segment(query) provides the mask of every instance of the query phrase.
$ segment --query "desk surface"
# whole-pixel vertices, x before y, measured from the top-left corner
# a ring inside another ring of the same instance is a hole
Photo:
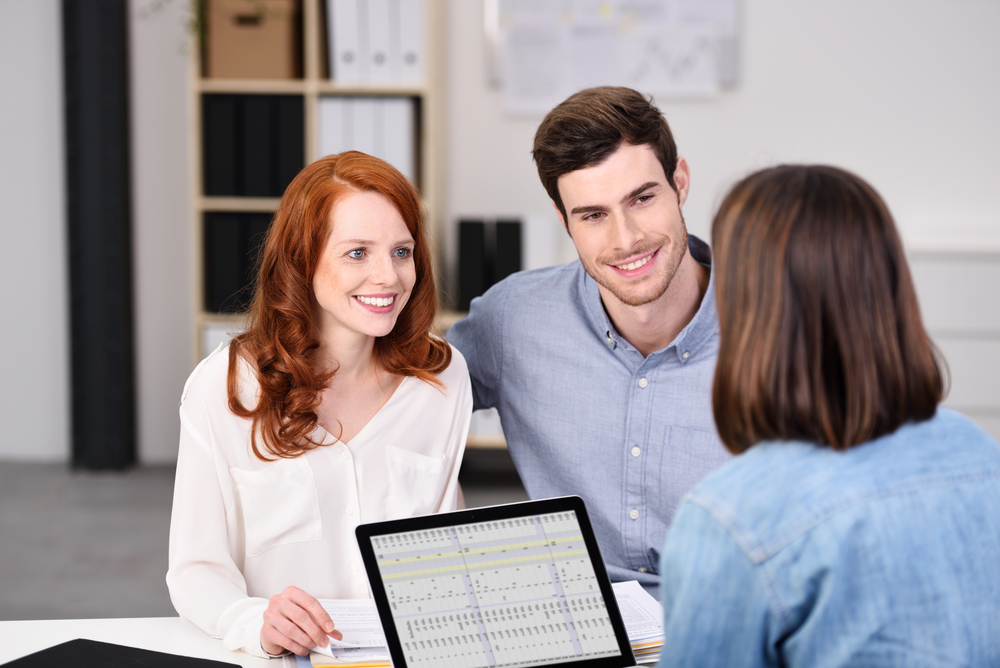
[[[282,668],[295,665],[294,659],[270,660],[257,658],[244,652],[234,652],[224,649],[221,640],[211,637],[186,620],[176,617],[152,618],[18,621],[0,621],[0,665],[65,641],[81,638],[112,643],[156,651],[228,662],[248,668]]]

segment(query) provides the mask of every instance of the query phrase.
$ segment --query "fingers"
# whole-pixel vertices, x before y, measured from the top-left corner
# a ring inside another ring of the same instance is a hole
[[[322,643],[324,647],[328,642],[327,637],[332,636],[339,640],[342,639],[342,634],[336,630],[333,621],[327,612],[322,606],[317,599],[299,590],[299,592],[304,599],[300,600],[299,604],[310,616],[313,621],[321,630],[323,634]]]
[[[330,617],[315,598],[295,587],[288,587],[281,593],[271,598],[268,607],[264,613],[264,624],[261,631],[261,648],[271,654],[280,654],[286,649],[300,655],[306,655],[311,647],[328,645],[328,633],[339,639],[343,636],[336,630]]]

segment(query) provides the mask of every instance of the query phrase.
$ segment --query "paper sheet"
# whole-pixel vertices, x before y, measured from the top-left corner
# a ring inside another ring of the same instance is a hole
[[[634,640],[663,634],[663,607],[649,593],[645,591],[637,581],[630,581],[613,583],[615,597],[630,639]]]
[[[504,106],[509,114],[525,116],[542,115],[577,90],[598,85],[627,85],[654,97],[703,99],[716,95],[723,86],[735,86],[737,51],[735,47],[739,26],[736,0],[498,0],[496,26]]]
[[[336,658],[360,661],[388,658],[386,642],[373,599],[319,599],[320,603],[333,619],[335,627],[343,636],[341,640],[330,638],[328,647],[316,647],[312,650]]]

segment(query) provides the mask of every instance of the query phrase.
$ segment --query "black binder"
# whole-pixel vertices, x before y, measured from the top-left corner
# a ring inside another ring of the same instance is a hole
[[[222,667],[239,668],[237,664],[171,654],[84,639],[78,639],[56,645],[2,665],[13,668],[49,668],[67,666],[78,668],[104,668],[111,666],[118,668],[218,668]]]
[[[248,306],[253,294],[259,263],[259,255],[272,215],[264,213],[207,212],[204,217],[204,308],[208,311],[223,313],[239,312]]]
[[[304,166],[304,102],[300,95],[256,95],[206,94],[202,96],[203,158],[203,192],[208,196],[280,197],[290,182]]]
[[[480,220],[461,220],[459,224],[459,297],[457,307],[459,311],[468,311],[472,299],[483,294],[488,286],[488,276],[490,272],[487,263],[485,231],[485,223]]]
[[[521,224],[520,220],[497,220],[495,227],[495,247],[493,283],[499,282],[508,276],[522,270],[522,247]]]

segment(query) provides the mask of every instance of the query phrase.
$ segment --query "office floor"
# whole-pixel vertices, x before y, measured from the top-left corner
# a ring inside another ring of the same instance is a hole
[[[163,580],[167,564],[168,531],[174,469],[167,467],[144,467],[121,473],[95,473],[69,470],[65,465],[10,462],[0,462],[0,620],[164,616],[175,615]],[[505,451],[474,450],[468,453],[460,476],[469,508],[521,500],[528,498]]]

